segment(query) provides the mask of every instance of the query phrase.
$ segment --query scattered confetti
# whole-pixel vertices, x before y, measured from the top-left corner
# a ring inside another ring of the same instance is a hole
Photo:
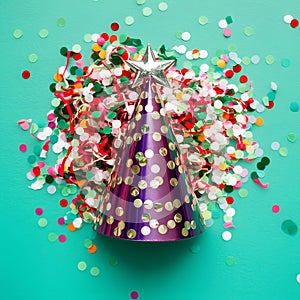
[[[280,149],[280,143],[275,141],[276,142],[272,142],[271,147],[271,149],[275,151]]]
[[[46,218],[40,218],[38,221],[38,223],[39,227],[43,228],[47,226],[48,222]]]
[[[236,264],[235,257],[233,256],[229,256],[227,257],[225,262],[227,266],[234,266]]]
[[[58,241],[62,243],[66,242],[67,238],[64,234],[62,234],[58,236]]]
[[[253,28],[249,26],[248,26],[244,28],[244,34],[247,36],[252,36],[254,32]]]
[[[27,145],[25,144],[20,144],[19,148],[20,152],[26,152],[27,150]]]
[[[296,102],[291,102],[290,105],[290,110],[293,112],[298,112],[299,110],[299,104]]]
[[[61,17],[62,18],[57,19],[57,25],[60,27],[64,27],[66,24],[66,20],[65,19]]]
[[[296,279],[299,284],[300,282],[300,272],[298,275],[297,273]]]
[[[152,13],[152,9],[149,7],[144,7],[142,10],[143,15],[147,17],[151,15]]]
[[[87,263],[85,261],[82,261],[78,262],[77,266],[79,271],[85,271],[87,268]]]
[[[28,58],[29,62],[34,63],[38,60],[38,55],[34,53],[33,53],[29,55]]]
[[[130,294],[131,299],[138,299],[139,295],[137,291],[132,291]]]
[[[40,38],[44,39],[44,38],[48,37],[49,32],[48,31],[47,29],[41,29],[39,32],[39,34]]]
[[[248,196],[248,190],[247,190],[243,188],[239,190],[238,193],[241,198],[244,198]]]
[[[57,234],[55,233],[50,233],[49,232],[48,237],[49,242],[55,242],[57,239]]]
[[[290,60],[287,58],[283,58],[281,61],[281,66],[285,68],[289,67],[290,65]]]
[[[125,24],[130,26],[131,25],[135,22],[134,18],[131,16],[127,16],[125,19]]]
[[[272,206],[272,212],[274,213],[278,213],[280,210],[280,206],[276,204]]]
[[[139,5],[145,4],[146,2],[146,0],[136,0],[136,3]]]
[[[25,79],[31,78],[29,77],[31,76],[30,71],[26,70],[25,70],[22,72],[22,77]]]
[[[35,210],[35,214],[39,216],[43,214],[43,209],[41,208],[36,208]]]
[[[91,275],[96,277],[97,276],[100,274],[100,269],[97,267],[93,267],[90,269],[90,273]]]
[[[208,22],[208,17],[206,16],[200,16],[198,20],[201,25],[206,25]]]
[[[23,31],[20,29],[16,29],[15,31],[14,29],[13,36],[17,39],[18,39],[22,37],[23,35]]]
[[[297,138],[295,133],[292,132],[288,134],[287,138],[289,142],[294,143],[295,142]]]
[[[167,10],[168,8],[168,4],[165,2],[160,2],[158,5],[158,9],[163,12]]]
[[[231,240],[232,236],[231,232],[227,231],[225,231],[222,233],[222,237],[224,241],[228,241]]]
[[[267,55],[265,58],[266,63],[269,65],[274,63],[275,62],[275,58],[271,55]]]
[[[288,154],[288,149],[285,147],[281,147],[279,150],[279,154],[284,157],[286,157]]]
[[[288,235],[289,235],[293,236],[297,234],[298,230],[298,227],[295,222],[289,219],[284,221],[283,221],[281,225],[281,227],[282,231]]]

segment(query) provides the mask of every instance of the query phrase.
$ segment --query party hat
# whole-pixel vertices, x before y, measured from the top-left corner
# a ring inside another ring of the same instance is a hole
[[[155,61],[151,48],[149,44],[143,61],[131,64],[138,70],[133,86],[139,86],[140,90],[139,98],[123,139],[123,144],[116,159],[109,186],[98,208],[97,229],[99,233],[118,238],[139,241],[173,241],[192,237],[197,235],[201,230],[201,223],[197,209],[197,201],[184,166],[181,162],[180,151],[173,133],[164,114],[163,105],[159,95],[157,84],[165,84],[166,80],[163,70],[171,65],[170,61]]]

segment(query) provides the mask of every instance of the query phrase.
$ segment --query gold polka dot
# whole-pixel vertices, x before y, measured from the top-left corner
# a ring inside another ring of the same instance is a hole
[[[138,112],[142,112],[143,110],[143,106],[141,105],[139,105],[137,109]]]
[[[139,188],[136,187],[132,187],[130,190],[130,194],[135,197],[137,197],[138,196],[140,191],[139,192]]]
[[[168,160],[167,167],[172,170],[175,168],[175,164],[174,161],[170,160],[169,162]]]
[[[151,231],[150,227],[146,226],[144,226],[141,228],[141,232],[144,236],[148,236],[151,232]]]
[[[176,226],[176,222],[175,224],[174,220],[169,220],[167,223],[167,227],[170,229],[174,229]]]
[[[154,179],[155,180],[151,180],[150,183],[150,187],[156,189],[159,187],[159,182],[158,181]]]
[[[174,217],[175,222],[180,223],[182,220],[182,215],[180,213],[176,213]]]
[[[144,134],[148,133],[150,129],[149,125],[145,124],[141,127],[141,132]]]
[[[121,228],[117,227],[115,229],[114,227],[113,234],[118,237],[121,236],[122,232]]]
[[[144,180],[140,180],[138,183],[138,187],[143,190],[144,189],[148,188],[147,187],[147,182]]]
[[[145,157],[141,158],[139,161],[139,165],[142,167],[147,165],[147,158]]]
[[[166,156],[168,151],[167,150],[165,147],[163,147],[159,149],[159,152],[161,156]]]
[[[162,226],[161,224],[158,228],[158,232],[161,234],[166,234],[168,229],[167,230],[167,226],[162,224]]]
[[[115,210],[116,215],[118,216],[122,216],[124,213],[124,211],[122,207],[117,207]]]
[[[139,121],[141,118],[142,117],[140,113],[137,113],[135,117],[136,121]]]
[[[122,230],[125,228],[125,222],[121,220],[120,222],[119,220],[118,227],[119,228]]]
[[[106,204],[106,211],[110,211],[111,207],[112,206],[110,202]]]
[[[146,91],[142,91],[141,96],[140,94],[141,99],[146,99],[148,97],[148,93]]]
[[[127,176],[124,181],[125,181],[125,184],[130,185],[132,184],[133,180],[133,178],[129,176]]]
[[[155,212],[161,212],[163,209],[163,205],[160,203],[158,202],[154,204],[154,208]]]
[[[153,202],[151,200],[147,199],[146,201],[145,199],[144,205],[145,209],[152,209],[153,207]]]
[[[156,229],[154,228],[158,228],[159,224],[158,220],[154,219],[152,219],[149,223],[150,227]]]
[[[164,125],[162,125],[161,128],[160,127],[162,133],[165,134],[168,132],[168,127]]]
[[[161,139],[161,134],[158,132],[154,132],[152,136],[153,140],[156,141],[160,141]]]
[[[179,173],[183,173],[183,168],[180,164],[178,167],[178,169]]]
[[[133,139],[130,135],[128,138],[127,136],[126,142],[128,145],[132,143],[133,141]]]
[[[159,97],[157,96],[155,96],[155,101],[158,103],[162,102],[161,101]]]
[[[171,178],[170,180],[170,184],[174,187],[178,185],[178,180],[175,178]]]
[[[184,224],[184,226],[188,231],[191,227],[190,222],[189,221],[185,221]]]
[[[132,159],[128,159],[126,163],[126,164],[127,167],[131,167],[133,163],[133,160]]]
[[[127,237],[131,239],[134,239],[136,236],[136,231],[133,229],[129,229],[127,232]]]
[[[133,205],[137,208],[140,208],[142,205],[143,204],[141,199],[135,199],[133,203],[135,204]]]
[[[101,224],[102,226],[104,219],[103,221],[103,217],[101,217],[98,222],[100,226]]]
[[[131,168],[131,172],[136,175],[137,174],[140,172],[140,167],[137,165],[133,165]]]
[[[169,201],[165,203],[165,208],[168,212],[169,211],[173,210],[173,205],[171,201]]]
[[[107,217],[106,221],[108,224],[112,224],[114,221],[114,220],[113,216],[108,216],[110,217]]]
[[[142,136],[141,133],[135,133],[133,136],[133,140],[137,142],[138,141],[140,141]]]
[[[116,185],[116,181],[112,181],[111,189],[112,187],[113,189]]]
[[[194,231],[195,230],[197,226],[195,220],[191,220],[191,227]]]
[[[185,199],[184,197],[185,203],[190,203],[190,197],[187,195],[185,195]]]
[[[142,221],[145,222],[149,222],[151,217],[150,214],[146,213],[145,212],[142,216]]]
[[[120,176],[118,176],[117,181],[117,185],[120,185],[122,182],[122,177]]]
[[[187,237],[188,235],[188,230],[186,228],[182,228],[181,232],[182,236]]]
[[[181,201],[178,199],[174,199],[173,201],[173,205],[175,208],[179,208],[181,205]]]
[[[155,111],[151,113],[152,118],[156,120],[158,120],[160,118],[160,114],[156,111]]]
[[[196,211],[197,207],[196,205],[192,204],[191,205],[192,211]]]
[[[179,166],[180,165],[180,161],[178,157],[177,156],[174,160],[176,165]]]
[[[169,145],[169,149],[173,151],[174,149],[175,151],[175,147],[174,143],[170,142],[169,141],[168,147]]]

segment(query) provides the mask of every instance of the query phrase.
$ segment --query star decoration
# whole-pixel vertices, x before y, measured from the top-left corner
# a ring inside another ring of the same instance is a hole
[[[143,83],[148,77],[152,77],[155,83],[159,84],[163,86],[169,87],[168,81],[164,72],[176,62],[173,60],[156,60],[152,48],[148,43],[144,56],[144,60],[140,61],[126,61],[127,65],[131,68],[135,69],[137,72],[132,87],[135,87]]]

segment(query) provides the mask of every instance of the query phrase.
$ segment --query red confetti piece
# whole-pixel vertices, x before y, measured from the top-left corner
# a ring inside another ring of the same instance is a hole
[[[232,78],[234,76],[234,72],[231,70],[226,70],[225,72],[225,76],[228,78]]]
[[[113,31],[117,31],[119,28],[119,24],[115,22],[111,24],[111,28]]]
[[[298,27],[299,23],[300,22],[296,19],[294,19],[290,22],[290,26],[293,28],[294,28]]]
[[[25,79],[26,79],[30,78],[30,74],[31,76],[30,71],[26,70],[25,69],[22,73],[22,77]]]
[[[233,70],[235,73],[239,73],[240,72],[242,68],[241,65],[237,64],[238,65],[233,66]]]
[[[275,204],[275,205],[272,206],[272,212],[274,213],[278,213],[280,210],[280,206]]]
[[[38,176],[40,175],[40,168],[38,167],[34,167],[32,170],[33,175]]]
[[[64,199],[60,200],[60,206],[63,207],[67,207],[68,204],[68,200]]]
[[[65,221],[63,217],[59,217],[61,218],[58,218],[57,223],[60,225],[64,225],[65,223]]]
[[[240,82],[242,83],[246,83],[248,81],[248,77],[244,75],[240,76]]]
[[[261,187],[265,189],[268,188],[268,184],[263,184],[260,180],[259,178],[255,178],[253,181]]]
[[[139,295],[137,291],[132,291],[130,294],[131,299],[138,299]]]
[[[234,202],[234,198],[230,196],[226,198],[226,201],[228,204],[232,204]]]

